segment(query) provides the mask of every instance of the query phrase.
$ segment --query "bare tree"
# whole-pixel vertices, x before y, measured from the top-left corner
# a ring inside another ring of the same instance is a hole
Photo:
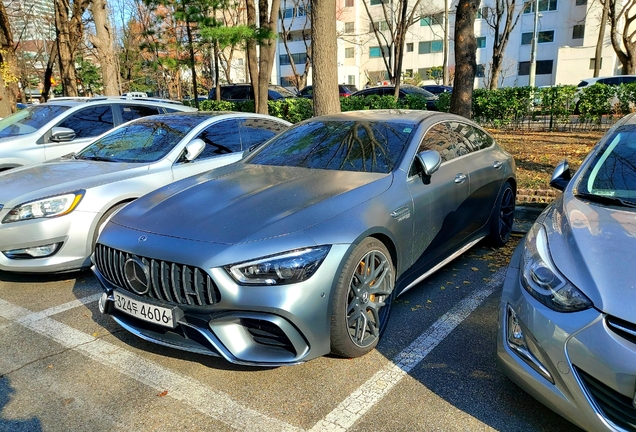
[[[492,58],[488,81],[488,88],[493,89],[497,88],[505,54],[510,35],[518,23],[523,12],[524,8],[524,2],[515,0],[494,0],[494,6],[487,6],[485,9],[485,16],[482,16],[491,30],[494,37]]]
[[[467,118],[472,118],[472,99],[475,75],[476,75],[476,41],[474,33],[474,23],[476,16],[476,12],[479,5],[479,0],[459,0],[457,8],[455,26],[455,68],[454,89],[451,96],[450,112],[460,115]]]
[[[8,18],[4,4],[0,1],[0,116],[4,117],[15,111],[15,107],[18,91],[16,71],[17,69],[17,64],[15,55],[13,37]]]
[[[59,64],[64,96],[78,96],[78,91],[74,59],[83,36],[83,27],[82,16],[88,6],[90,0],[74,0],[71,5],[68,0],[54,0],[55,14],[55,21],[57,37],[56,41],[57,43]]]
[[[594,77],[598,77],[600,73],[602,56],[602,52],[605,36],[605,31],[608,20],[609,5],[609,1],[602,2],[603,9],[599,26],[599,32],[595,51],[594,66]]]
[[[623,2],[614,0],[603,0],[608,3],[608,16],[610,27],[611,42],[619,61],[621,62],[623,74],[636,74],[636,37],[635,39],[636,27],[634,26],[636,19],[636,0],[628,0]]]
[[[339,99],[337,67],[336,10],[336,1],[320,1],[312,3],[311,14],[312,28],[311,26],[312,45],[317,48],[313,50],[313,64],[312,71],[314,115],[321,115],[339,113],[341,109]]]
[[[108,15],[106,0],[92,0],[91,10],[95,26],[95,34],[89,36],[90,41],[96,49],[102,75],[104,87],[103,91],[105,95],[110,96],[120,95],[121,90],[120,86],[118,60],[115,53],[114,46],[114,38]]]
[[[311,22],[307,14],[310,8],[310,0],[282,0],[281,9],[283,13],[290,9],[293,11],[287,26],[285,22],[286,15],[281,17],[281,29],[280,34],[292,69],[294,86],[299,90],[305,87],[311,64],[311,57],[310,30]],[[304,44],[305,59],[303,72],[299,73],[289,42],[295,36],[300,36]],[[298,20],[302,20],[302,30],[293,30]]]

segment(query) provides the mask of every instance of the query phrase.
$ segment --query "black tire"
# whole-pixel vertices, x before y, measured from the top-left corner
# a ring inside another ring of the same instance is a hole
[[[392,301],[395,295],[394,287],[395,283],[395,272],[389,251],[382,242],[374,238],[368,237],[363,240],[353,251],[347,259],[337,283],[332,305],[331,326],[331,352],[336,355],[349,358],[359,357],[369,352],[377,345],[378,341],[388,322]]]
[[[506,244],[511,235],[514,221],[514,216],[516,196],[513,186],[507,181],[501,191],[491,217],[491,221],[490,232],[488,240],[493,246],[500,247]]]
[[[104,213],[104,214],[100,219],[95,228],[92,238],[91,250],[95,251],[94,250],[95,245],[99,235],[108,221],[122,208],[128,204],[128,202],[123,202],[125,203],[120,203],[112,207]]]

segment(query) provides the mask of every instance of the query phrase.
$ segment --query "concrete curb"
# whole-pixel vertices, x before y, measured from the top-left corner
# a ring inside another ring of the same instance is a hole
[[[527,233],[531,226],[548,204],[538,203],[531,205],[519,205],[515,207],[514,221],[513,228],[513,233],[519,234],[523,234]]]

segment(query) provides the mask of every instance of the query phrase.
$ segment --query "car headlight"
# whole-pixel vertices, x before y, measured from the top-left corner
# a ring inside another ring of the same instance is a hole
[[[592,302],[578,289],[574,286],[558,271],[551,258],[545,229],[540,223],[535,223],[528,233],[523,254],[521,282],[525,289],[536,299],[551,309],[561,312],[573,312],[583,310],[592,307]]]
[[[297,283],[309,279],[320,266],[330,249],[330,246],[320,246],[289,251],[284,253],[265,257],[247,262],[239,263],[225,267],[232,277],[240,284],[276,285]]]
[[[55,217],[67,214],[73,211],[77,206],[85,194],[84,190],[78,191],[57,196],[49,197],[21,204],[12,209],[5,217],[2,222],[6,223],[33,219]]]

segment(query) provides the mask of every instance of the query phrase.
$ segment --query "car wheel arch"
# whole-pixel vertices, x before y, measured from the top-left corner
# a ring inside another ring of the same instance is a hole
[[[87,237],[92,240],[88,245],[88,249],[92,251],[97,240],[99,233],[99,229],[101,225],[105,222],[117,211],[124,206],[137,199],[137,197],[132,197],[113,203],[109,204],[106,209],[97,220],[95,224],[92,228],[92,233]]]

